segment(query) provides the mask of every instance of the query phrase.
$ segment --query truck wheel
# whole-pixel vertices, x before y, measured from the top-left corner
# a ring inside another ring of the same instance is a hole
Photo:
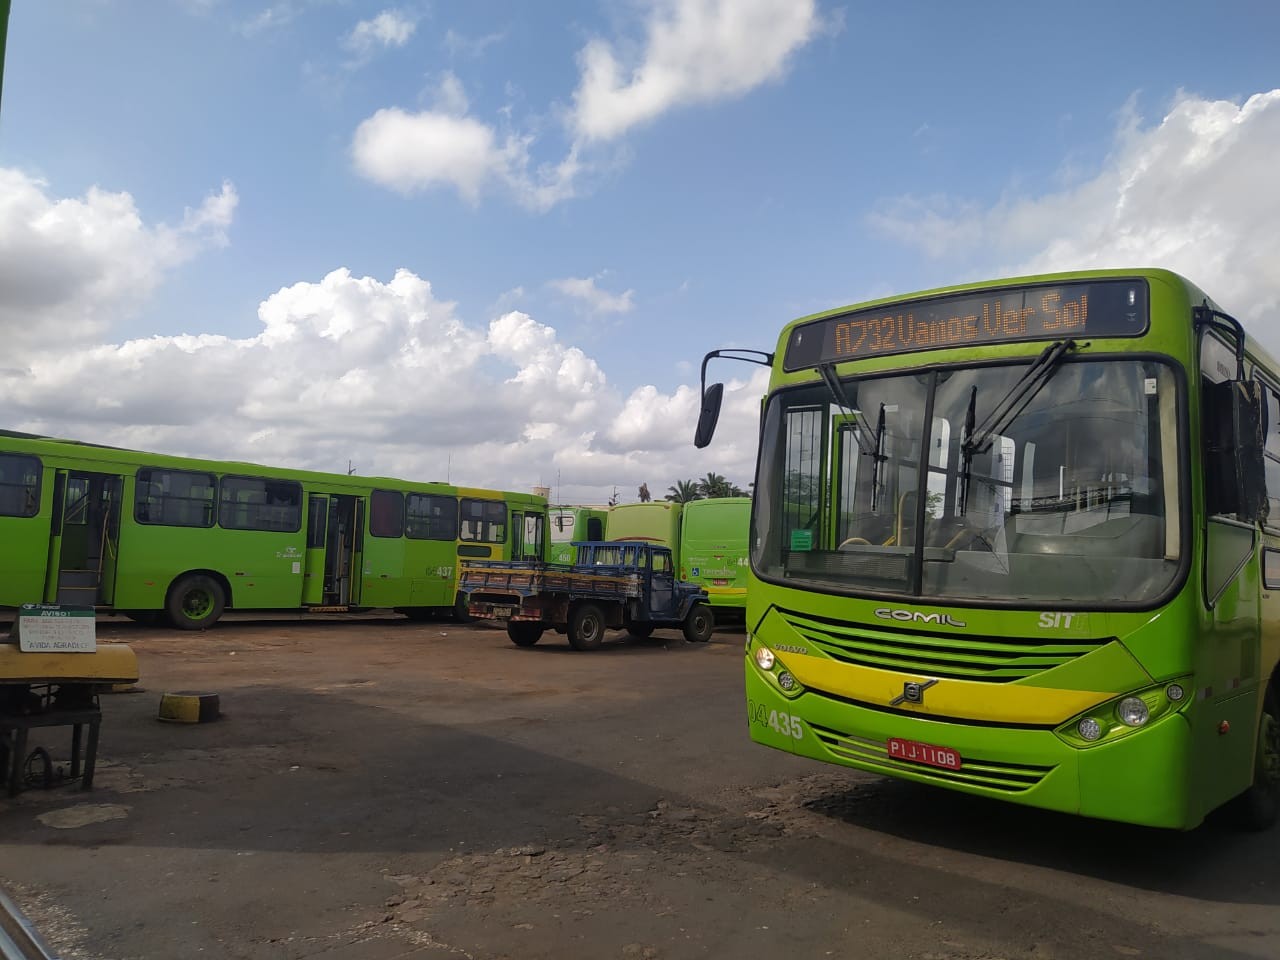
[[[646,639],[650,637],[655,629],[653,624],[648,623],[642,624],[632,624],[627,627],[627,631],[631,637],[640,640]]]
[[[453,618],[455,622],[462,623],[470,623],[473,619],[469,613],[467,599],[462,593],[457,594],[453,611]]]
[[[220,617],[224,609],[225,599],[222,587],[214,578],[201,574],[189,574],[179,579],[170,589],[166,604],[166,614],[174,627],[187,630],[202,630],[212,626]]]
[[[597,649],[602,645],[606,629],[603,613],[597,604],[584,603],[574,609],[570,618],[568,635],[571,646],[577,650],[583,651]]]
[[[685,639],[689,642],[706,642],[710,639],[714,626],[713,614],[708,606],[697,602],[690,610],[683,624],[682,628]]]
[[[506,630],[511,641],[516,645],[522,647],[530,647],[537,643],[544,631],[544,627],[539,623],[524,621],[512,621],[507,624]]]
[[[1230,815],[1240,828],[1252,831],[1266,830],[1275,824],[1280,817],[1280,699],[1273,684],[1267,690],[1259,726],[1253,785],[1230,802]]]

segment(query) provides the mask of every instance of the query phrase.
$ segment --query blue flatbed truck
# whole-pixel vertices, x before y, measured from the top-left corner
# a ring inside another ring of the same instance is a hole
[[[625,629],[635,638],[646,638],[658,627],[680,628],[688,642],[709,641],[715,623],[705,589],[677,578],[671,549],[650,543],[622,541],[598,542],[576,542],[578,563],[568,565],[534,561],[465,561],[462,567],[459,589],[465,596],[470,617],[505,621],[509,638],[518,646],[533,646],[548,628],[567,635],[571,645],[579,651],[599,648],[608,629]]]

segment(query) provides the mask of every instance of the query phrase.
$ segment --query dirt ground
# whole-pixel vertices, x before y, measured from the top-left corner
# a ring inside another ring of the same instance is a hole
[[[103,618],[98,636],[130,642],[140,659],[141,690],[106,697],[98,778],[89,794],[65,787],[0,800],[0,882],[18,899],[52,945],[67,958],[422,958],[453,955],[480,960],[555,958],[1030,958],[1273,958],[1280,955],[1280,834],[1238,835],[1215,822],[1183,835],[1044,814],[818,765],[753,745],[747,738],[742,685],[742,633],[722,631],[702,646],[665,631],[641,645],[618,639],[596,653],[576,653],[555,635],[522,650],[491,625],[416,624],[389,617],[356,621],[240,618],[195,636]],[[155,720],[161,692],[218,692],[223,715],[215,724],[177,725]],[[65,754],[61,735],[44,740]]]

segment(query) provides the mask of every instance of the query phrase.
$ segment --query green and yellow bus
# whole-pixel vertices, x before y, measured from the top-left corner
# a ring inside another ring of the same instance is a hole
[[[446,614],[465,615],[457,590],[460,559],[545,559],[546,499],[540,496],[441,484],[350,476],[154,454],[0,430],[0,608],[38,602],[85,605],[143,620],[166,618],[180,629],[202,629],[214,625],[225,609],[333,612],[390,608],[417,619]]]
[[[672,548],[674,562],[679,563],[679,544],[681,504],[665,500],[615,505],[609,509],[606,524],[606,539],[616,541],[637,541],[653,543]]]
[[[600,541],[605,539],[604,531],[609,509],[601,507],[557,505],[549,507],[548,518],[549,533],[548,544],[548,560],[553,563],[572,564],[577,561],[577,550],[573,543],[584,541]]]
[[[706,590],[717,624],[736,618],[740,622],[746,607],[748,572],[748,539],[751,499],[747,497],[727,497],[688,501],[683,505],[680,522],[678,565],[681,579],[698,584]]]
[[[1161,827],[1190,829],[1223,804],[1255,829],[1276,821],[1280,777],[1280,367],[1196,286],[1170,271],[1145,269],[1096,271],[1007,279],[884,299],[802,318],[783,328],[775,352],[713,350],[703,361],[703,408],[695,444],[710,442],[724,387],[706,383],[706,362],[719,355],[771,366],[762,417],[751,534],[746,690],[750,736],[761,744],[826,762],[1037,807]]]

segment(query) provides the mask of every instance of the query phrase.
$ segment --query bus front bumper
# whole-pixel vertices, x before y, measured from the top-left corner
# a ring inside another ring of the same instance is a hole
[[[1197,825],[1190,815],[1188,771],[1192,732],[1184,715],[1176,713],[1158,719],[1148,727],[1113,743],[1079,747],[1068,744],[1050,728],[989,725],[918,717],[894,709],[873,708],[810,689],[790,699],[763,677],[749,656],[745,660],[748,723],[751,739],[761,744],[809,758],[874,773],[1051,810],[1153,826],[1184,829]],[[939,766],[906,757],[925,757],[959,765]],[[890,754],[890,738],[900,741]]]

